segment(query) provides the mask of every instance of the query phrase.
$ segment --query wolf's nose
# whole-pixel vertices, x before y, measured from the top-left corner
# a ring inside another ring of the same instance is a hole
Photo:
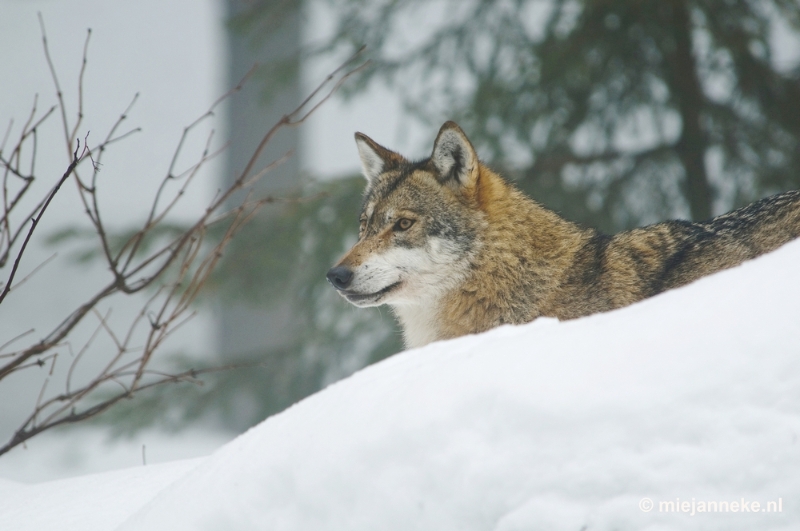
[[[344,266],[338,266],[330,269],[327,274],[328,281],[338,290],[345,290],[350,284],[353,277],[353,271]]]

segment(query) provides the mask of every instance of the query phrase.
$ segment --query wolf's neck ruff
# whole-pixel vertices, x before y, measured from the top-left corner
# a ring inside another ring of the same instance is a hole
[[[484,331],[502,324],[521,324],[542,316],[569,319],[624,306],[767,252],[800,235],[800,191],[785,192],[704,223],[670,221],[609,236],[575,225],[535,202],[480,162],[471,143],[456,123],[446,122],[439,131],[430,158],[413,163],[357,132],[356,141],[367,183],[360,221],[359,240],[327,275],[338,292],[356,306],[391,305],[402,325],[407,346],[415,347],[437,340]]]

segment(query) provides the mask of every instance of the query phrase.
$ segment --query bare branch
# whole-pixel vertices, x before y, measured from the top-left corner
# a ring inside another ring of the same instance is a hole
[[[79,422],[101,413],[120,401],[162,384],[180,382],[200,383],[199,375],[241,366],[229,366],[187,371],[171,374],[149,368],[153,358],[172,334],[195,316],[192,306],[235,235],[253,218],[262,206],[275,202],[304,200],[268,197],[252,199],[252,186],[292,154],[287,153],[258,171],[253,170],[263,150],[281,128],[299,126],[351,76],[363,69],[367,63],[351,68],[361,49],[332,73],[295,109],[281,118],[264,135],[243,170],[227,187],[221,190],[191,224],[175,233],[165,220],[206,163],[222,151],[214,148],[214,129],[209,132],[197,161],[179,174],[176,168],[190,137],[221,103],[239,91],[255,69],[248,72],[239,84],[215,101],[203,115],[183,129],[165,174],[157,188],[143,224],[125,241],[118,243],[108,235],[98,194],[98,172],[106,149],[139,130],[116,134],[137,101],[138,93],[110,129],[104,140],[93,148],[78,139],[83,118],[84,79],[91,31],[87,32],[78,84],[77,120],[71,125],[56,69],[51,57],[43,19],[39,14],[42,41],[58,104],[37,120],[36,104],[22,131],[20,141],[7,159],[0,158],[4,173],[4,217],[0,222],[0,250],[8,253],[23,230],[28,229],[0,295],[0,301],[45,265],[41,264],[15,285],[20,262],[42,217],[65,181],[74,175],[82,206],[92,225],[112,278],[37,342],[0,356],[0,380],[18,370],[50,364],[50,373],[43,383],[34,409],[0,450],[0,455],[44,431],[63,424]],[[37,139],[36,128],[59,107],[61,124],[71,157],[64,174],[26,218],[31,222],[12,227],[9,214],[34,178]],[[47,397],[59,350],[67,347],[72,354],[71,335],[90,313],[97,318],[98,324],[70,363],[63,392]],[[148,288],[153,289],[135,317],[118,333],[109,321],[110,310],[102,313],[97,306],[114,295],[132,295]],[[86,382],[74,382],[75,369],[101,335],[113,342],[110,359]],[[22,144],[30,141],[34,147],[29,174],[20,165]],[[224,220],[224,234],[216,241],[208,242],[208,230]],[[251,193],[235,208],[227,209],[229,199],[242,189]],[[93,165],[91,179],[79,176],[79,167],[88,157]],[[32,333],[31,329],[0,346],[0,352]],[[165,198],[168,182],[182,180],[173,196]],[[8,180],[24,179],[13,194],[7,187]],[[151,248],[145,242],[168,233]],[[116,392],[102,395],[110,387]]]
[[[73,161],[69,166],[64,174],[51,191],[37,216],[33,218],[28,232],[20,250],[18,253],[8,279],[5,284],[2,292],[0,292],[0,304],[11,290],[12,283],[20,263],[22,257],[33,233],[38,225],[48,206],[59,190],[61,186],[72,173],[87,151],[84,145],[84,150],[79,157],[78,152],[80,149],[80,143],[79,141],[73,156]],[[0,378],[2,378],[2,372],[0,372]]]

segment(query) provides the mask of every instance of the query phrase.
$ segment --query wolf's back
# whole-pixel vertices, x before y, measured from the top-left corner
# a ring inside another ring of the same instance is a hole
[[[571,318],[620,307],[688,283],[771,251],[800,236],[800,191],[790,191],[760,200],[744,207],[704,222],[669,221],[627,231],[611,236],[597,234],[586,242],[576,257],[563,283],[564,293],[559,314],[560,318]]]
[[[719,216],[701,224],[707,227],[722,239],[731,239],[749,246],[756,255],[771,251],[789,241],[800,236],[800,190],[793,190],[762,199],[739,209]]]
[[[666,289],[687,283],[705,275],[740,264],[744,261],[772,251],[786,243],[800,236],[800,191],[794,190],[762,199],[744,207],[701,223],[695,224],[698,229],[685,243],[687,258],[683,267],[676,268],[675,277]]]

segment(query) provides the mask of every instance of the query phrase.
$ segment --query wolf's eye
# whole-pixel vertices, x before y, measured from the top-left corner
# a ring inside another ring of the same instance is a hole
[[[366,220],[364,219],[360,219],[362,220],[359,220],[360,225],[359,226],[359,233],[363,233],[364,229],[365,231],[366,224]]]
[[[401,218],[396,222],[394,226],[394,230],[399,231],[406,231],[414,224],[414,220],[409,219],[405,218]]]

